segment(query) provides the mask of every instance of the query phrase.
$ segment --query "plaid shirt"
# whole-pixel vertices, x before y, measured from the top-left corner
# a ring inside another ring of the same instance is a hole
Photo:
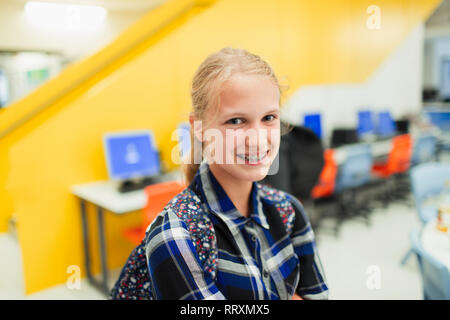
[[[145,246],[153,299],[290,299],[295,292],[305,299],[328,299],[328,289],[309,220],[302,206],[296,198],[284,192],[254,182],[251,194],[251,212],[248,218],[239,213],[221,186],[215,178],[206,162],[202,162],[196,175],[187,190],[176,196],[148,228]],[[201,236],[192,237],[193,232]],[[197,201],[191,201],[194,197]]]

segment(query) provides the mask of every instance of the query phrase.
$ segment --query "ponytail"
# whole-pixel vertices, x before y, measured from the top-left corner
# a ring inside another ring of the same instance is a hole
[[[202,160],[202,144],[196,139],[194,134],[194,130],[191,125],[190,132],[190,136],[191,146],[189,154],[188,153],[187,158],[182,166],[182,169],[186,185],[189,185],[192,181],[195,175],[199,168],[200,164],[198,160]],[[200,143],[200,147],[198,146]]]

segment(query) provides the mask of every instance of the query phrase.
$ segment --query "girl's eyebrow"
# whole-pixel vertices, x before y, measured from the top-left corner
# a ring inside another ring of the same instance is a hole
[[[275,109],[274,109],[267,112],[264,114],[275,113],[279,113],[280,112],[279,108]]]
[[[236,112],[238,113],[232,113],[226,114],[223,116],[224,118],[239,117],[245,116],[248,114],[242,113]]]

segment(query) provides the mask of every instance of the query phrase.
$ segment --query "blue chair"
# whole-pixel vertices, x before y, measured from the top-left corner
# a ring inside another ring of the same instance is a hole
[[[355,200],[357,190],[371,181],[371,171],[373,160],[371,146],[368,144],[359,144],[361,145],[346,146],[346,157],[343,163],[339,166],[336,181],[335,191],[338,197],[339,202],[338,221],[336,228],[336,234],[338,231],[341,223],[347,218],[351,217],[349,211],[357,214],[361,213],[369,225],[369,220],[367,214],[367,206],[362,206],[358,207]]]
[[[424,300],[450,300],[450,276],[448,268],[446,266],[436,259],[423,249],[419,236],[419,232],[416,230],[410,231],[410,239],[412,250],[416,255],[422,279]]]
[[[420,221],[424,224],[437,217],[437,207],[434,205],[426,205],[424,202],[431,196],[437,195],[443,191],[447,181],[450,181],[450,164],[431,162],[418,165],[411,169],[410,173],[411,187],[417,211]]]
[[[419,219],[423,225],[424,225],[431,220],[436,218],[438,214],[438,209],[436,205],[432,204],[426,204],[425,201],[431,196],[435,196],[441,193],[444,189],[446,181],[450,181],[450,164],[432,162],[428,163],[420,164],[411,169],[410,174],[411,187],[416,208]],[[401,261],[401,264],[404,265],[412,253],[410,249]]]
[[[419,164],[427,162],[436,161],[437,153],[437,137],[431,134],[425,134],[427,135],[422,135],[414,139],[413,153],[411,159],[411,166],[415,166]]]
[[[373,160],[371,146],[368,144],[361,144],[363,145],[347,146],[346,149],[346,157],[344,163],[339,166],[336,182],[336,191],[341,192],[347,189],[353,189],[366,184],[371,180],[371,171]]]

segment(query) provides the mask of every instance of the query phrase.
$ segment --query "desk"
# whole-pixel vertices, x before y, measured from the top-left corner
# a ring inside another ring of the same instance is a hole
[[[421,235],[422,245],[425,251],[426,251],[437,260],[444,264],[450,271],[450,234],[442,232],[436,229],[437,221],[435,218],[425,225]]]
[[[147,201],[144,189],[123,193],[118,192],[118,183],[113,181],[97,181],[95,182],[72,186],[71,192],[79,199],[80,203],[81,218],[82,222],[83,242],[85,266],[88,280],[92,285],[101,291],[109,297],[110,288],[108,286],[108,279],[107,256],[105,239],[104,210],[106,210],[119,215],[143,209]],[[102,279],[99,283],[93,276],[91,270],[91,262],[89,248],[89,227],[87,222],[86,203],[92,203],[96,208],[98,221],[99,243],[101,263],[101,275]],[[181,175],[180,171],[169,172],[158,177],[157,181],[160,182],[177,180],[181,181]]]
[[[345,160],[347,156],[347,150],[354,146],[370,144],[371,146],[373,158],[379,158],[387,156],[391,150],[392,146],[392,139],[385,139],[387,140],[376,141],[368,143],[358,143],[345,145],[335,148],[335,160],[338,165],[342,164]]]

